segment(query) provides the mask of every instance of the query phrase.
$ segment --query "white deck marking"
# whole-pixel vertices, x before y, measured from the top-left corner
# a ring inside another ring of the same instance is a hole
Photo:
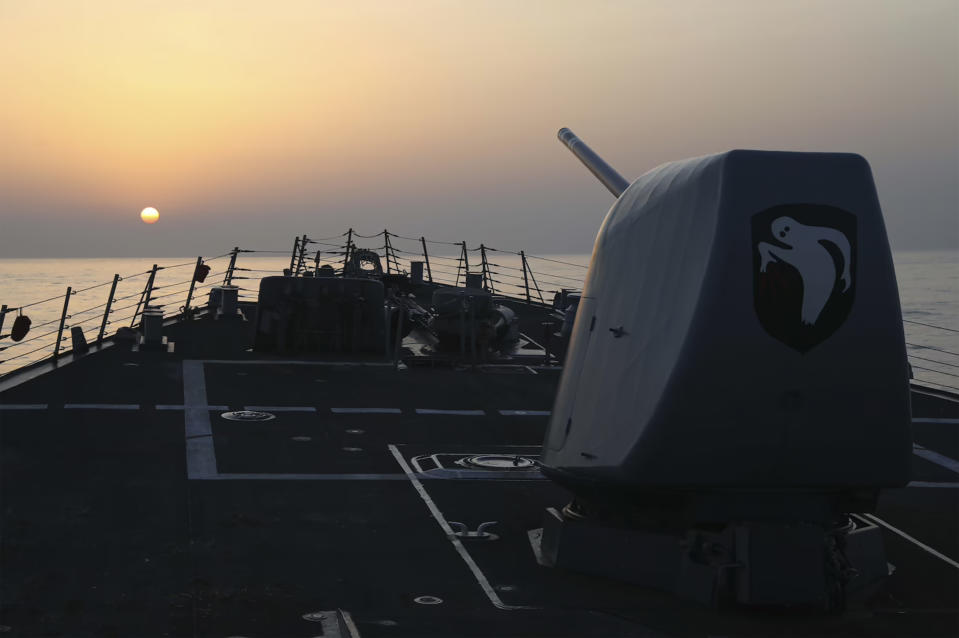
[[[203,362],[195,360],[183,360],[183,375],[185,408],[184,413],[188,479],[201,479],[215,477],[217,473],[216,459],[206,393]]]
[[[533,410],[500,410],[498,411],[501,415],[508,416],[547,416],[551,415],[551,411]]]
[[[426,504],[430,512],[454,547],[471,571],[484,592],[496,608],[506,610],[538,609],[536,607],[509,605],[504,603],[499,597],[484,574],[463,545],[459,538],[455,536],[451,527],[431,498],[403,456],[395,445],[391,444],[388,447],[407,477]]]
[[[912,418],[912,423],[927,423],[950,424],[959,424],[959,418]]]
[[[311,406],[244,406],[244,409],[250,411],[277,412],[317,412],[316,408]]]
[[[959,461],[925,448],[919,445],[913,444],[913,453],[918,456],[933,463],[959,474]]]
[[[203,360],[203,363],[226,365],[296,365],[319,366],[345,366],[374,367],[393,367],[393,362],[363,362],[341,361],[315,361],[293,360]]]
[[[402,410],[398,408],[354,408],[334,407],[329,409],[335,414],[362,414],[366,413],[373,414],[401,414]]]
[[[222,473],[214,475],[198,477],[205,480],[300,480],[323,481],[347,481],[352,480],[371,481],[409,480],[405,474],[395,473],[354,473],[332,474],[296,474]]]
[[[959,568],[959,563],[925,544],[876,516],[867,513],[862,516],[886,528],[921,548],[930,554],[940,559],[954,567]]]
[[[197,409],[204,408],[208,410],[221,411],[225,411],[229,410],[229,406],[223,405],[207,405],[203,406],[190,406]],[[172,404],[170,405],[156,405],[155,410],[184,410],[188,406]]]
[[[485,410],[466,410],[444,409],[428,409],[418,408],[414,411],[418,414],[450,415],[475,416],[482,416],[486,414]]]
[[[88,409],[111,410],[140,410],[140,404],[91,404],[69,403],[64,405],[64,409]]]
[[[350,613],[345,610],[340,610],[341,617],[345,625],[350,638],[361,638],[359,631]]]
[[[0,410],[43,410],[48,408],[48,404],[0,404]]]
[[[959,482],[939,482],[917,481],[912,481],[905,487],[912,488],[936,488],[959,489]]]

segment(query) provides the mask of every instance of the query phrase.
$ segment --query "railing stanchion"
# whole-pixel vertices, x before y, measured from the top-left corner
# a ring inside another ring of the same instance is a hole
[[[234,274],[235,267],[238,253],[240,249],[238,247],[234,247],[234,248],[231,252],[231,256],[230,260],[224,279],[224,285],[232,285],[232,281]]]
[[[465,286],[466,277],[469,273],[469,267],[467,249],[465,240],[461,244],[461,255],[457,270],[457,277],[454,286],[458,286],[461,268],[464,274],[464,284]]]
[[[384,252],[386,264],[386,273],[389,274],[391,273],[390,250],[389,233],[385,228],[383,232],[384,240]]]
[[[297,254],[299,249],[299,245],[300,239],[298,235],[294,239],[294,243],[293,248],[291,252],[291,257],[289,269],[290,275],[294,275],[294,269],[296,261]]]
[[[314,261],[314,274],[318,276],[319,271],[320,267],[321,257],[321,251],[318,249],[315,254]]]
[[[182,319],[187,321],[190,317],[191,309],[190,305],[194,294],[196,282],[196,277],[199,270],[203,263],[202,256],[198,256],[193,275],[182,312]]]
[[[523,269],[524,289],[525,291],[526,301],[528,304],[532,302],[531,301],[527,271],[527,262],[525,252],[521,250],[520,253]]]
[[[67,286],[63,307],[58,329],[56,343],[55,341],[53,358],[56,359],[59,353],[61,341],[67,315],[70,297],[72,293],[72,287]]]
[[[2,330],[5,319],[5,315],[7,314],[7,308],[8,308],[7,304],[3,304],[0,308],[0,334],[2,334]]]
[[[119,274],[115,274],[112,283],[106,304],[100,328],[98,333],[97,340],[98,344],[102,343],[109,319],[117,285],[120,278]]]
[[[533,285],[539,297],[541,303],[545,304],[545,301],[542,295],[542,293],[536,281],[534,273],[526,261],[524,255],[524,264],[526,264],[526,269],[528,270],[530,279],[532,279]]]
[[[492,275],[489,268],[489,264],[487,258],[486,249],[484,244],[480,244],[480,248],[482,265],[482,273],[484,285],[491,293],[495,294],[495,290],[492,279]]]
[[[310,241],[307,235],[305,233],[300,240],[300,246],[299,255],[294,273],[292,274],[295,276],[299,275],[305,268],[305,262],[307,246]]]
[[[155,277],[159,265],[154,264],[151,270],[146,284],[140,298],[131,321],[130,327],[134,326],[137,318],[145,307],[149,304],[153,289]]]
[[[348,230],[344,256],[343,273],[345,277],[347,265],[349,262],[352,244],[352,239],[353,229],[349,228]]]
[[[427,250],[425,237],[421,236],[420,240],[422,245],[424,259],[427,272],[428,279],[430,283],[433,283],[428,253]]]

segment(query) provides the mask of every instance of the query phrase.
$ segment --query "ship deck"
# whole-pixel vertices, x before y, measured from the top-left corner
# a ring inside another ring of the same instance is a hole
[[[0,391],[0,533],[0,631],[13,636],[345,636],[954,635],[959,623],[959,403],[936,393],[914,393],[914,484],[883,494],[877,515],[894,572],[882,592],[866,605],[837,616],[798,611],[713,610],[642,588],[539,566],[528,533],[541,525],[544,508],[568,503],[569,493],[531,471],[465,469],[454,460],[480,454],[538,455],[559,375],[558,368],[539,365],[495,366],[398,366],[381,360],[279,359],[248,352],[250,323],[202,320],[168,326],[175,352],[136,352],[119,344]],[[451,539],[453,521],[473,530],[489,520],[498,540]],[[270,422],[240,422],[221,419],[222,411],[259,409],[276,415]],[[524,316],[527,329],[535,331],[536,317]]]

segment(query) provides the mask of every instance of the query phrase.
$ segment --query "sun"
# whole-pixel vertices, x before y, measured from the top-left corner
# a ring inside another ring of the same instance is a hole
[[[141,210],[140,217],[143,222],[148,224],[152,224],[158,221],[159,213],[157,209],[153,207],[148,207]]]

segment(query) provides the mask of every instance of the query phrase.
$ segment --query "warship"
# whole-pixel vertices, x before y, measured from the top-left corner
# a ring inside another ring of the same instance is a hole
[[[530,255],[392,234],[297,237],[283,272],[259,272],[241,247],[218,257],[160,267],[39,302],[4,305],[0,313],[0,533],[0,633],[12,636],[398,637],[403,636],[943,636],[959,634],[959,392],[912,378],[914,369],[955,353],[934,346],[910,362],[889,245],[868,163],[854,154],[736,151],[664,164],[630,183],[569,130],[560,129],[559,138],[616,198],[598,233],[588,269],[551,279],[533,271]],[[78,298],[95,294],[107,299],[78,310]],[[38,314],[44,303],[57,308],[47,319]]]

